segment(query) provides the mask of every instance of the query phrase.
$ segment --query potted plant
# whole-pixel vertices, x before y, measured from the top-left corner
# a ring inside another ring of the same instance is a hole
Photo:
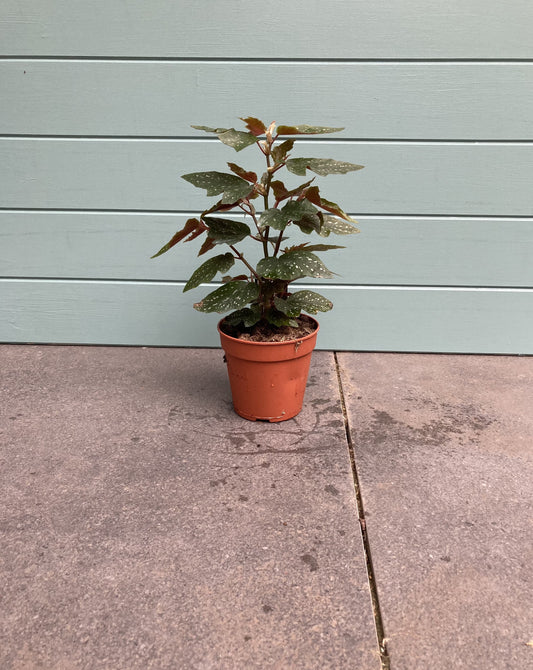
[[[183,179],[206,191],[208,196],[222,195],[220,199],[195,218],[191,218],[152,258],[159,256],[180,242],[204,238],[198,254],[202,256],[220,245],[227,245],[228,251],[212,256],[198,267],[184,286],[185,292],[212,280],[220,272],[223,283],[193,306],[201,312],[230,313],[219,322],[218,329],[227,364],[235,411],[244,418],[280,421],[293,417],[301,410],[310,361],[319,327],[317,321],[308,315],[330,310],[333,304],[325,297],[311,290],[293,290],[292,283],[303,278],[330,278],[334,276],[315,253],[344,247],[330,244],[302,242],[288,247],[287,234],[291,227],[307,235],[315,234],[327,238],[331,233],[344,235],[358,232],[353,220],[335,203],[324,198],[312,178],[295,187],[288,186],[279,179],[279,171],[284,170],[298,176],[306,176],[308,170],[320,176],[349,173],[363,166],[331,159],[290,157],[297,137],[336,132],[344,129],[303,125],[289,126],[272,123],[267,127],[259,118],[243,118],[247,130],[191,126],[196,129],[217,135],[220,140],[238,152],[253,145],[263,154],[267,168],[262,176],[229,161],[229,172],[207,171],[183,175]],[[250,240],[256,243],[259,259],[246,258],[241,245]],[[226,213],[233,210],[239,213],[239,220],[227,218]],[[227,274],[237,262],[241,273]]]

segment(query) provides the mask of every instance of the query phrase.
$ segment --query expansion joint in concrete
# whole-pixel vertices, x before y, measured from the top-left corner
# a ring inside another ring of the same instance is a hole
[[[385,632],[379,601],[378,590],[373,565],[365,515],[355,457],[354,446],[346,404],[337,352],[333,352],[338,383],[339,393],[343,416],[347,445],[351,466],[359,524],[365,556],[367,575],[378,644],[382,670],[391,670],[390,658],[388,653]]]

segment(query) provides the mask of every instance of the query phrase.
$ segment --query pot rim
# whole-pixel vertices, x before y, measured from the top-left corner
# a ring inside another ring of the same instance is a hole
[[[248,340],[242,340],[229,335],[221,330],[221,325],[225,319],[225,316],[217,323],[217,330],[221,336],[239,344],[248,345],[273,346],[288,345],[297,342],[303,342],[316,336],[320,328],[319,322],[316,319],[309,315],[305,315],[315,323],[316,327],[314,331],[303,337],[298,337],[288,340],[273,342],[260,342]]]

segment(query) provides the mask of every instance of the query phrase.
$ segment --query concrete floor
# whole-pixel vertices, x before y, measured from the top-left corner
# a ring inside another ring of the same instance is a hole
[[[533,664],[532,576],[533,358],[339,353],[315,352],[303,412],[293,420],[277,424],[247,422],[233,413],[221,351],[212,350],[4,345],[0,347],[0,543],[0,669],[93,670],[302,668],[376,670],[389,664],[393,670],[520,669]],[[371,559],[370,582],[380,601],[372,603],[366,559]]]

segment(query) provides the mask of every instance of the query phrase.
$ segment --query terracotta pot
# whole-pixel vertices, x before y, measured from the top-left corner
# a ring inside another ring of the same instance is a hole
[[[249,420],[263,420],[273,422],[283,421],[292,418],[300,412],[302,407],[312,353],[315,346],[319,326],[315,319],[311,320],[317,325],[314,332],[302,338],[285,342],[253,342],[234,338],[221,331],[223,320],[217,325],[226,359],[234,407],[237,414]]]

